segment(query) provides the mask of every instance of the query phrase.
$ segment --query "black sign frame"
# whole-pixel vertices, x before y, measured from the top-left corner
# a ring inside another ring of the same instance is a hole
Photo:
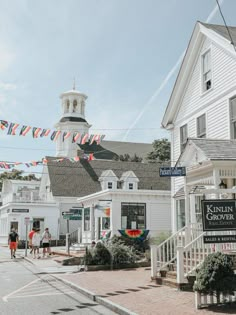
[[[162,177],[173,177],[186,176],[186,168],[184,167],[160,167],[159,170],[159,176]]]
[[[12,213],[29,213],[29,209],[12,209]]]
[[[207,200],[202,200],[202,215],[203,231],[227,231],[236,230],[236,199],[209,199]]]
[[[236,235],[206,235],[202,237],[205,244],[226,243],[236,243]]]

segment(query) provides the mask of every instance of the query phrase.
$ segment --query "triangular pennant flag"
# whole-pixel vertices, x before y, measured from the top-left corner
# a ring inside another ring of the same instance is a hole
[[[4,129],[8,127],[8,122],[3,120],[0,120],[0,129],[4,130]]]
[[[92,135],[92,137],[90,137],[90,144],[91,146],[96,139],[97,135]]]
[[[32,130],[33,138],[38,138],[39,134],[41,130],[41,128],[35,127],[34,126]]]
[[[78,138],[79,140],[80,134],[79,132],[75,132],[74,134],[73,132],[72,143],[73,143],[77,142]]]
[[[10,123],[10,126],[9,126],[7,134],[10,135],[16,135],[16,132],[15,134],[17,127],[18,129],[19,124],[15,123]]]
[[[99,135],[99,139],[95,141],[97,141],[97,144],[100,144],[101,142],[105,137],[105,135]]]
[[[88,161],[94,160],[94,158],[93,153],[90,153],[88,159]]]
[[[23,128],[22,126],[20,133],[18,134],[24,136],[30,131],[31,127],[29,126],[23,125]]]
[[[44,135],[45,137],[49,135],[51,131],[50,129],[46,129],[46,131]]]
[[[56,141],[59,136],[61,132],[62,131],[57,131],[55,134],[55,136],[53,140],[54,141]]]
[[[56,131],[53,131],[51,135],[50,139],[53,141],[56,135]]]
[[[87,134],[85,134],[82,139],[81,142],[81,144],[85,144],[87,142],[89,135]]]

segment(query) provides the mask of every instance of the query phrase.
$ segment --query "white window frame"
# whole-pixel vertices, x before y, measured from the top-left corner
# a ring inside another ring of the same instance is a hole
[[[230,138],[232,139],[236,139],[236,107],[235,110],[235,117],[233,117],[232,102],[233,101],[235,101],[235,108],[236,106],[236,96],[232,97],[229,101],[230,111]]]
[[[128,183],[128,186],[129,190],[133,190],[134,188],[134,183]]]
[[[108,189],[112,189],[113,187],[113,183],[112,182],[108,182]]]
[[[197,137],[200,138],[206,138],[206,115],[205,113],[203,114],[198,117],[197,118],[197,123],[196,121],[197,127]],[[200,130],[200,121],[204,116],[204,120],[203,120],[205,124],[205,125],[203,129],[204,130]]]
[[[209,49],[203,53],[201,57],[201,61],[202,77],[202,89],[203,93],[204,93],[212,89],[212,62],[211,53],[211,49]],[[205,70],[205,63],[207,56],[208,58],[208,63]],[[210,87],[207,86],[210,84]]]
[[[183,151],[187,141],[188,135],[188,126],[189,125],[185,124],[181,126],[180,129],[180,149],[181,153]],[[186,135],[184,138],[184,132],[183,132],[186,128]]]

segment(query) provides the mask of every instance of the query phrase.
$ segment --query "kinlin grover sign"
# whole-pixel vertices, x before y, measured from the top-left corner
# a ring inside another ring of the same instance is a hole
[[[236,201],[234,200],[203,200],[202,203],[202,213],[203,227],[203,231],[219,231],[236,230]]]

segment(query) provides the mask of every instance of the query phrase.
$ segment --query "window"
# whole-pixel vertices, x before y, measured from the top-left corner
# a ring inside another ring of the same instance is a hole
[[[178,199],[180,200],[176,200],[176,218],[177,220],[176,219],[177,230],[178,230],[185,226],[185,200],[183,199]]]
[[[90,208],[85,208],[84,211],[84,231],[89,231],[90,229]]]
[[[209,49],[205,54],[202,55],[202,72],[203,92],[207,91],[207,90],[211,89],[212,85],[212,79],[211,62],[211,53]]]
[[[132,190],[133,188],[133,183],[129,183],[129,190]]]
[[[231,132],[231,139],[236,139],[236,97],[230,100],[230,116]]]
[[[112,189],[112,186],[113,188],[112,182],[108,182],[108,189]]]
[[[104,217],[100,218],[102,219],[102,225],[101,229],[104,230],[110,229],[110,218],[108,217]]]
[[[122,203],[121,206],[121,228],[124,229],[145,229],[146,227],[146,204],[142,203]]]
[[[182,152],[186,144],[188,135],[187,128],[187,124],[186,124],[181,127],[180,128],[180,148],[181,152]]]
[[[77,101],[75,99],[73,102],[73,112],[76,112],[77,108]]]
[[[195,196],[195,208],[196,222],[198,223],[202,223],[202,214],[201,201],[203,200],[203,196]]]
[[[197,118],[197,137],[200,138],[206,138],[206,115],[204,114],[202,115],[201,116]]]

